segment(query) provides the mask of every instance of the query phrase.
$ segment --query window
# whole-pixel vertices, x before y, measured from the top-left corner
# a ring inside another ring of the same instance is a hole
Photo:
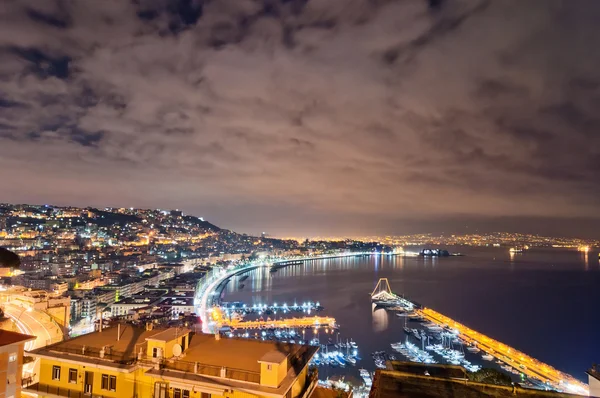
[[[201,398],[211,398],[211,394],[209,393],[202,392],[201,394]]]
[[[157,382],[156,384],[155,382],[154,398],[166,398],[167,396],[168,383],[161,383]]]
[[[73,384],[77,383],[77,369],[70,368],[69,371],[68,383],[73,383]]]
[[[155,347],[153,349],[152,357],[156,358],[158,355],[158,349],[159,348]]]
[[[109,388],[109,379],[108,375],[104,374],[102,374],[101,381],[101,389],[106,390],[110,389]]]
[[[190,391],[188,390],[182,390],[182,398],[190,398]]]
[[[60,373],[61,369],[60,366],[53,366],[52,369],[52,380],[60,380]]]
[[[272,365],[270,364],[267,365],[267,370],[270,370],[268,371],[272,370]]]
[[[173,398],[182,398],[181,395],[181,389],[177,388],[174,388],[174,391]]]
[[[116,391],[116,376],[109,376],[109,390],[112,391]]]
[[[9,362],[15,362],[17,359],[17,353],[11,353],[9,356]]]

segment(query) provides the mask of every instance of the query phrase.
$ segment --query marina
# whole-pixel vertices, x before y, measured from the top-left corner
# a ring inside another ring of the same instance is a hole
[[[322,368],[319,377],[335,379],[336,374],[352,378],[354,374],[366,385],[359,368],[370,372],[385,365],[385,360],[418,361],[424,363],[457,364],[472,372],[482,368],[492,368],[510,376],[513,381],[525,386],[543,389],[576,392],[574,387],[563,383],[555,384],[539,376],[535,377],[495,355],[488,353],[482,345],[466,338],[444,322],[436,322],[424,313],[425,307],[413,300],[393,293],[388,282],[381,280],[381,285],[371,292],[370,309],[373,325],[373,332],[384,330],[387,337],[385,344],[378,343],[378,336],[370,341],[364,339],[364,329],[354,329],[360,338],[362,355],[354,356],[344,348],[336,347],[336,338],[323,338],[328,328],[331,336],[352,330],[354,322],[348,322],[350,312],[339,312],[339,302],[335,303],[335,295],[323,293],[313,295],[315,290],[303,291],[301,287],[306,281],[292,279],[289,275],[302,275],[310,270],[325,270],[325,266],[331,267],[330,263],[309,262],[299,266],[282,268],[276,273],[270,273],[268,266],[254,268],[243,281],[246,285],[242,292],[238,282],[228,284],[220,282],[223,293],[209,294],[213,299],[213,303],[230,312],[228,317],[240,313],[244,316],[244,321],[263,317],[263,322],[256,330],[243,328],[253,324],[240,324],[240,328],[224,327],[224,333],[233,333],[251,338],[278,338],[282,341],[309,342],[320,346],[318,361],[313,364]],[[281,319],[306,315],[310,307],[311,315],[324,310],[320,303],[324,303],[328,310],[333,306],[336,316],[334,325],[324,324],[315,325],[306,320],[294,326]],[[385,264],[402,263],[410,259],[399,256],[369,256],[356,259],[352,257],[336,259],[333,264],[349,264],[369,262],[376,264],[381,261]],[[265,297],[261,292],[267,282],[270,290],[271,280],[275,280],[286,293],[278,292]],[[411,260],[434,264],[438,261],[464,261],[464,258],[450,256],[442,260],[434,259]],[[283,336],[291,325],[296,337],[268,337],[274,331],[280,331]],[[315,279],[312,288],[324,289],[319,284],[324,279]],[[260,301],[271,297],[277,301],[269,305]],[[315,328],[323,337],[317,342],[314,335]],[[250,301],[244,309],[245,300],[250,294]],[[356,303],[368,301],[364,297]],[[230,301],[221,302],[225,296]],[[371,284],[378,285],[378,278]],[[341,313],[343,321],[337,320]],[[302,298],[295,302],[294,297]],[[297,337],[304,332],[303,338]]]
[[[523,381],[528,380],[533,385],[547,389],[578,394],[587,394],[587,385],[564,373],[513,348],[488,337],[465,326],[429,308],[422,308],[418,304],[407,305],[408,300],[393,294],[387,278],[381,278],[371,296],[375,305],[384,298],[387,308],[401,308],[399,315],[404,316],[405,322],[404,331],[407,336],[405,343],[396,343],[391,346],[410,361],[426,363],[437,363],[429,352],[433,352],[443,359],[445,363],[462,366],[467,370],[474,373],[483,367],[465,358],[465,345],[467,353],[475,355],[484,350],[484,356],[479,356],[479,360],[490,361],[496,358],[496,364],[506,373],[519,376]],[[406,324],[407,319],[413,322],[421,323],[421,328],[409,328]],[[422,344],[420,349],[408,340],[412,337]],[[441,341],[431,345],[431,339]],[[377,358],[374,363],[379,367]],[[410,309],[414,312],[407,313]]]

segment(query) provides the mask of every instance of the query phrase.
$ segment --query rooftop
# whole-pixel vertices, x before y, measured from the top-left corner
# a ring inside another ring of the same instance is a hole
[[[165,342],[174,340],[183,335],[188,334],[192,331],[185,328],[171,328],[167,329],[163,329],[158,331],[158,333],[146,338],[150,340],[163,341]]]
[[[388,361],[386,364],[388,370],[419,375],[425,375],[426,372],[430,376],[453,379],[467,379],[467,375],[465,370],[462,366],[454,365],[447,365],[441,366],[433,364],[428,364],[412,362],[398,361]]]
[[[600,381],[600,368],[596,365],[593,366],[593,367],[586,372],[589,376],[593,377],[598,380]]]
[[[282,361],[285,357],[289,357],[300,353],[305,346],[291,344],[244,339],[228,338],[215,339],[214,335],[208,334],[196,334],[191,337],[190,345],[181,359],[183,361],[198,362],[213,366],[232,368],[253,372],[260,372],[260,364],[258,361],[267,355],[270,357],[276,355],[280,359],[278,363]],[[313,355],[317,349],[315,346],[310,348],[314,350]],[[240,355],[243,351],[244,355]]]
[[[123,324],[120,328],[120,335],[118,339],[119,327],[106,328],[101,332],[95,332],[83,335],[51,345],[38,349],[33,352],[35,354],[55,356],[73,355],[79,358],[87,357],[95,360],[100,358],[100,352],[104,347],[111,348],[104,357],[106,361],[133,361],[137,352],[146,344],[146,339],[162,332],[164,330],[147,330]]]
[[[19,333],[0,329],[0,347],[23,342],[34,340],[38,337],[32,336]]]
[[[507,397],[556,398],[576,398],[581,396],[540,390],[526,389],[517,385],[507,386],[480,383],[450,378],[440,377],[390,370],[378,370],[375,375],[369,398],[471,398],[492,397],[496,398]],[[436,365],[441,368],[446,365]]]

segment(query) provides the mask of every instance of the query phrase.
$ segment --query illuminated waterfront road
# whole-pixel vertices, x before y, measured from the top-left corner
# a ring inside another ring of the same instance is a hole
[[[271,263],[273,264],[292,261],[309,261],[329,259],[345,257],[349,257],[369,255],[380,255],[376,253],[358,253],[352,252],[332,255],[314,256],[299,257],[283,258],[274,260],[270,263],[263,262],[250,264],[239,268],[234,268],[230,270],[221,270],[217,269],[200,282],[196,294],[196,307],[198,307],[198,313],[202,322],[202,329],[204,333],[210,333],[214,332],[211,327],[215,325],[212,321],[210,315],[209,299],[213,296],[215,289],[223,282],[234,275],[252,270],[261,267],[270,267]]]
[[[426,308],[416,311],[428,320],[442,326],[447,326],[459,332],[459,337],[466,342],[474,344],[480,349],[530,377],[540,380],[561,391],[583,395],[589,395],[589,389],[587,385],[569,375],[558,370],[519,351],[467,327],[431,309]]]
[[[4,308],[5,314],[13,320],[18,328],[19,332],[38,337],[33,341],[25,343],[25,350],[30,351],[62,340],[63,336],[60,328],[51,322],[44,321],[45,318],[50,318],[47,314],[30,308],[26,308],[5,303]]]
[[[211,309],[209,306],[209,300],[212,295],[219,284],[236,274],[249,271],[264,265],[255,265],[251,265],[241,268],[225,271],[208,276],[197,293],[198,307],[198,315],[200,316],[202,323],[202,329],[204,333],[212,333],[209,314]]]

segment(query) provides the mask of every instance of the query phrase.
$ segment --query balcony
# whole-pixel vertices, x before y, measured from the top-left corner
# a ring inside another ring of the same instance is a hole
[[[251,383],[260,384],[260,372],[255,372],[228,367],[222,367],[195,362],[190,362],[178,360],[176,361],[165,361],[161,364],[161,368],[212,377],[224,378]]]
[[[45,394],[49,396],[54,396],[74,398],[109,398],[104,396],[96,394],[86,394],[82,391],[43,384],[37,383],[24,389],[24,391],[39,393],[40,395]]]

